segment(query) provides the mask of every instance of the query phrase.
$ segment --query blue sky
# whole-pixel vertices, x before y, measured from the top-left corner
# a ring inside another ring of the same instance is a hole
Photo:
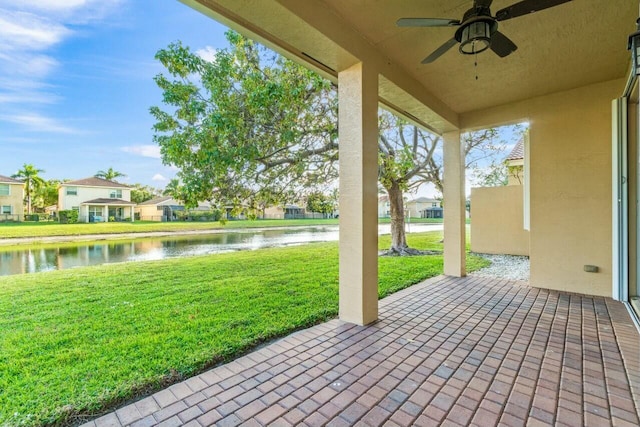
[[[0,0],[0,136],[0,175],[12,175],[26,162],[46,171],[41,175],[47,179],[81,179],[111,167],[126,174],[125,183],[140,183],[160,188],[175,174],[175,170],[162,165],[157,148],[153,142],[153,120],[148,111],[151,105],[161,105],[161,93],[152,78],[163,70],[154,57],[156,51],[174,41],[181,40],[193,49],[206,51],[226,46],[224,26],[175,0]]]
[[[164,69],[154,58],[156,51],[178,40],[204,56],[226,46],[224,26],[175,0],[0,0],[0,175],[12,175],[27,162],[46,171],[41,175],[46,179],[81,179],[111,167],[128,175],[120,181],[130,184],[139,183],[162,189],[177,171],[162,164],[158,147],[153,143],[152,118],[148,111],[151,105],[162,106],[161,93],[152,78]],[[420,195],[435,196],[434,186],[422,186]],[[507,131],[500,139],[508,139],[511,146],[516,142]]]

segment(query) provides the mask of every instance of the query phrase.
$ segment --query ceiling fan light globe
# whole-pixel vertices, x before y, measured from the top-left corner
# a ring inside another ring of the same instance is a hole
[[[460,34],[460,44],[459,51],[463,54],[471,55],[483,52],[490,47],[490,41],[492,27],[490,23],[485,21],[477,21],[469,24],[463,28]]]

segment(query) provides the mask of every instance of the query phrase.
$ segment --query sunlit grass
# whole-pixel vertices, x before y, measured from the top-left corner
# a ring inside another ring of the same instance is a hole
[[[95,413],[193,374],[237,355],[262,342],[336,316],[338,308],[338,244],[333,242],[300,246],[158,261],[116,264],[34,274],[0,277],[0,425],[43,425],[69,422],[73,415]],[[442,273],[442,255],[421,257],[387,257],[379,259],[379,296],[383,297],[425,279]],[[420,249],[442,249],[440,232],[409,235],[409,244]],[[488,263],[476,257],[468,257],[468,267],[472,271]],[[389,247],[388,235],[380,238],[380,248]]]

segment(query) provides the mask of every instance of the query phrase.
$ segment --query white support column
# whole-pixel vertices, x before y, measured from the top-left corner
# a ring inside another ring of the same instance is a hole
[[[466,276],[466,253],[465,249],[466,237],[465,190],[465,158],[459,131],[444,133],[444,190],[444,273],[451,276],[460,277]]]
[[[378,316],[378,274],[377,213],[378,93],[378,73],[367,64],[359,63],[339,73],[338,77],[339,97],[339,145],[340,187],[339,210],[340,239],[339,246],[339,314],[341,320],[362,325],[374,322]]]

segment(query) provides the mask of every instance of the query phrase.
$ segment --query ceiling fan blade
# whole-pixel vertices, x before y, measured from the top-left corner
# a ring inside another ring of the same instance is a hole
[[[511,5],[496,12],[496,20],[503,21],[552,7],[571,1],[572,0],[524,0]]]
[[[496,31],[491,37],[491,42],[490,46],[491,50],[495,52],[499,57],[505,57],[517,50],[517,47],[509,38],[499,31]]]
[[[456,26],[460,25],[460,21],[455,19],[429,18],[401,18],[395,23],[399,27],[439,27]]]
[[[493,1],[494,0],[475,0],[474,5],[474,7],[479,7],[477,6],[488,8],[490,7]]]
[[[446,42],[428,56],[420,63],[425,64],[431,63],[437,59],[445,53],[458,42],[454,37]]]

